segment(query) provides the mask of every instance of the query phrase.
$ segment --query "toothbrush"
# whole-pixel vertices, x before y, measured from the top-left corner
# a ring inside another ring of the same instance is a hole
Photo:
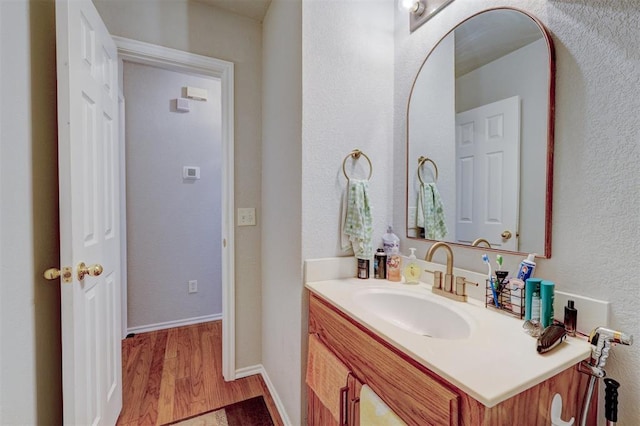
[[[492,271],[491,266],[488,255],[487,254],[483,254],[482,259],[485,264],[487,264],[488,268],[488,275],[492,292],[493,296],[493,300],[496,307],[499,308],[499,305],[497,295],[494,284]]]
[[[496,257],[496,262],[498,266],[498,270],[501,270],[503,262],[503,258],[502,255],[498,254]]]

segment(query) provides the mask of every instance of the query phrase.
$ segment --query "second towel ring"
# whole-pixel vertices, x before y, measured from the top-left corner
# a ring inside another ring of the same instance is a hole
[[[427,157],[421,156],[418,159],[418,166],[417,173],[419,181],[424,185],[425,183],[422,178],[421,174],[421,170],[422,166],[425,162],[429,162],[433,165],[435,172],[435,176],[434,182],[437,182],[438,178],[438,169],[436,163],[431,159]]]
[[[372,175],[373,167],[370,159],[368,156],[358,149],[355,149],[351,152],[344,158],[342,166],[344,174],[348,181],[350,179],[346,171],[346,162],[348,159],[350,157],[356,160],[358,160],[362,155],[366,159],[369,165],[370,169],[370,171],[367,180],[371,180],[370,179]]]

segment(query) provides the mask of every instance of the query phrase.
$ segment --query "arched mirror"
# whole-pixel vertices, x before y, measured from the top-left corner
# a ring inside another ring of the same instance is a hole
[[[551,256],[551,222],[555,64],[552,40],[543,25],[534,17],[516,9],[496,8],[479,13],[462,22],[445,36],[427,56],[416,77],[409,100],[407,115],[407,233],[408,238],[435,240],[517,253],[534,253],[547,258]]]

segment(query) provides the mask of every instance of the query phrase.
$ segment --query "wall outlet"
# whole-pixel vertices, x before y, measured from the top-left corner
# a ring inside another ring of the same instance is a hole
[[[197,293],[198,289],[197,284],[197,280],[191,280],[189,281],[188,282],[188,293]]]
[[[255,208],[238,208],[238,212],[237,225],[240,226],[256,226],[256,219]]]

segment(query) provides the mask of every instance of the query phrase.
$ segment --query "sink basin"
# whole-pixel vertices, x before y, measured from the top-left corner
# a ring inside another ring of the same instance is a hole
[[[456,340],[468,338],[471,334],[472,326],[471,318],[439,301],[434,300],[432,294],[383,288],[377,289],[371,288],[356,292],[353,297],[355,303],[372,314],[396,326],[419,335],[435,338]]]

